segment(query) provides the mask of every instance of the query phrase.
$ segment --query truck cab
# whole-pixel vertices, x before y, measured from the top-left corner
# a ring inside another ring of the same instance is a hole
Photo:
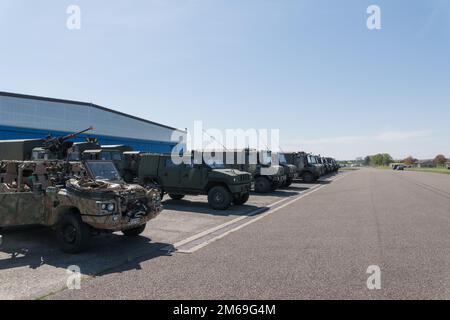
[[[316,157],[310,154],[303,152],[293,152],[289,153],[286,153],[285,156],[288,163],[295,166],[297,170],[299,177],[306,183],[312,183],[316,181],[320,178],[321,174],[320,168],[318,166],[316,161]]]
[[[280,165],[274,165],[272,162],[272,151],[259,151],[252,149],[243,149],[245,150],[225,151],[224,154],[224,162],[226,167],[243,171],[248,172],[252,175],[254,183],[254,188],[257,193],[267,193],[285,185],[287,178],[285,168]]]
[[[297,171],[297,167],[295,165],[288,163],[286,156],[286,154],[282,153],[278,153],[279,159],[279,163],[285,170],[286,176],[286,180],[283,186],[288,187],[292,184],[294,180],[298,178],[299,175]]]

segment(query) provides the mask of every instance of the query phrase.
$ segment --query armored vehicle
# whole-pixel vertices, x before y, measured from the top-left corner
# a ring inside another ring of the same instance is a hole
[[[126,236],[136,236],[143,232],[148,221],[154,218],[161,212],[160,191],[155,188],[144,188],[138,185],[128,184],[122,181],[119,173],[111,161],[100,161],[70,162],[54,160],[41,160],[37,161],[0,161],[0,228],[30,225],[41,225],[50,227],[55,230],[63,251],[70,253],[77,253],[85,249],[89,243],[91,236],[96,234],[120,231]]]
[[[335,159],[333,158],[327,158],[328,162],[331,166],[332,173],[333,172],[337,172],[339,170],[339,166]]]
[[[297,171],[297,167],[294,165],[287,162],[286,155],[283,153],[279,153],[279,163],[285,170],[286,176],[286,180],[284,184],[283,183],[283,187],[287,187],[291,186],[291,185],[295,179],[297,179],[299,175]]]
[[[225,210],[229,208],[231,204],[240,205],[244,204],[248,201],[251,187],[251,178],[250,174],[237,170],[227,169],[222,165],[214,163],[210,164],[203,161],[199,164],[195,164],[193,160],[194,154],[190,155],[185,163],[177,164],[174,163],[170,154],[154,154],[134,152],[125,152],[123,162],[123,175],[127,181],[135,181],[144,186],[149,185],[158,185],[161,189],[163,194],[166,193],[173,199],[178,200],[184,199],[185,195],[199,195],[204,194],[208,196],[208,202],[211,207],[216,210]]]
[[[124,152],[129,152],[134,151],[132,147],[124,145],[101,145],[98,144],[91,147],[93,148],[85,148],[81,154],[81,159],[86,160],[108,160],[112,161],[120,172],[124,172]]]
[[[315,159],[315,165],[319,168],[320,172],[320,176],[322,176],[326,174],[326,170],[325,165],[324,165],[321,157],[316,155],[312,157],[316,158]]]
[[[14,140],[0,141],[0,160],[15,160],[19,161],[40,160],[64,160],[68,159],[69,155],[74,155],[70,160],[75,161],[79,161],[81,157],[76,157],[77,151],[80,153],[80,148],[94,148],[95,143],[74,143],[69,141],[84,133],[93,129],[91,126],[90,128],[66,136],[56,137],[49,136],[42,139],[34,139]]]
[[[42,146],[42,140],[37,140],[31,139],[29,140],[10,140],[0,141],[0,160],[16,160],[20,161],[31,160],[32,156],[33,149],[37,148]]]
[[[251,174],[254,182],[254,188],[257,193],[267,193],[285,185],[287,177],[286,176],[285,169],[280,165],[273,165],[272,160],[272,151],[267,151],[259,152],[253,149],[245,149],[243,150],[227,151],[223,152],[224,156],[224,161],[225,167],[247,172]]]
[[[310,154],[303,152],[294,152],[292,153],[286,153],[285,156],[287,163],[295,166],[297,170],[299,177],[306,183],[312,183],[316,181],[320,178],[321,174],[321,168],[317,165],[316,161],[316,157]]]
[[[327,158],[323,157],[321,157],[322,164],[324,165],[325,170],[325,174],[328,174],[332,172],[333,170],[331,163],[332,162],[329,162]]]

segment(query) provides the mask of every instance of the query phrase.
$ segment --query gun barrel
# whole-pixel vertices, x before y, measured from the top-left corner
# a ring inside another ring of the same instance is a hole
[[[63,141],[71,139],[75,137],[88,131],[94,130],[94,128],[92,126],[84,130],[71,134],[61,138],[62,141],[63,139]]]

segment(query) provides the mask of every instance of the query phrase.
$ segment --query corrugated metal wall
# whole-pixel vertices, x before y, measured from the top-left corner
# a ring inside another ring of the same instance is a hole
[[[96,130],[77,139],[81,141],[87,136],[99,138],[101,144],[126,144],[131,146],[136,150],[158,152],[170,152],[179,140],[172,137],[172,133],[183,134],[182,132],[135,119],[87,105],[83,105],[6,96],[0,96],[0,140],[42,138],[49,134],[56,136],[79,131],[93,126]]]

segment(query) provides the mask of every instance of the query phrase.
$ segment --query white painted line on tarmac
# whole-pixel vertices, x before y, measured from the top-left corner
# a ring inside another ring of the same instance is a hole
[[[220,239],[249,225],[296,202],[317,191],[326,187],[328,185],[315,185],[306,193],[298,196],[290,201],[287,199],[282,199],[269,205],[269,210],[257,217],[230,230],[208,240],[187,250],[177,249],[184,245],[211,234],[228,226],[249,218],[264,210],[264,208],[260,208],[248,213],[245,215],[197,234],[162,249],[161,250],[182,253],[193,253],[215,241]],[[344,174],[322,181],[338,181],[349,174]],[[287,202],[276,208],[274,207],[284,202]]]
[[[263,210],[266,210],[266,208],[262,207],[254,210],[246,214],[227,222],[206,230],[200,233],[194,235],[164,248],[161,250],[168,251],[172,251],[177,248],[203,237],[207,235],[215,232],[228,226],[236,223],[240,221],[248,218],[257,214]],[[282,202],[288,201],[290,199],[282,199],[274,203],[269,205],[269,208]]]

